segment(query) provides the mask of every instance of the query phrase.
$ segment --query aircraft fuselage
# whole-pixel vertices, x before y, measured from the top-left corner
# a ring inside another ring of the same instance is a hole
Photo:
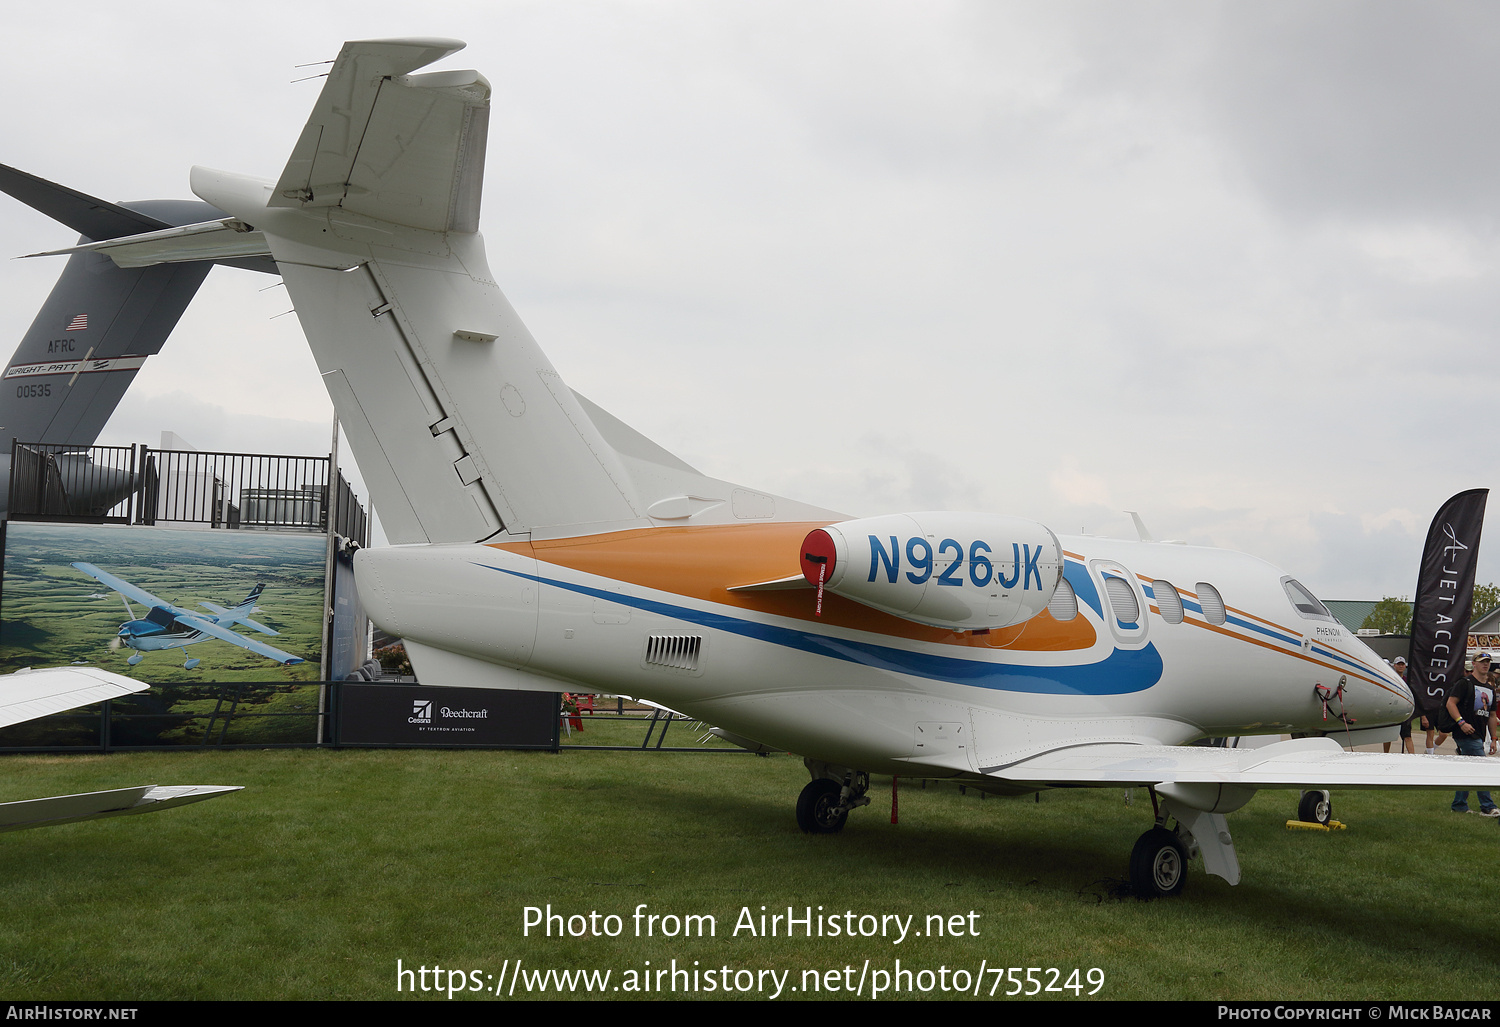
[[[762,743],[828,761],[885,773],[980,774],[1063,744],[1120,740],[1178,744],[1207,736],[1332,732],[1340,714],[1358,728],[1396,723],[1412,714],[1411,694],[1374,653],[1329,616],[1299,614],[1277,568],[1239,553],[1172,544],[1062,536],[1065,579],[1076,598],[1077,616],[1060,620],[1051,608],[1012,628],[961,632],[918,624],[835,595],[824,595],[821,616],[811,587],[749,592],[730,589],[794,574],[799,544],[815,523],[770,523],[637,530],[571,539],[464,546],[399,547],[359,553],[361,598],[376,623],[416,644],[473,662],[442,667],[451,683],[486,684],[482,665],[494,666],[496,687],[581,688],[650,698]],[[1165,616],[1154,592],[1170,585],[1179,597]],[[1206,584],[1222,596],[1223,614],[1198,599]],[[1106,590],[1107,575],[1129,582],[1130,598]]]

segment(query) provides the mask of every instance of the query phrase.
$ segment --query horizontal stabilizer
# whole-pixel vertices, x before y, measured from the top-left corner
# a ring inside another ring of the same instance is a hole
[[[121,268],[145,267],[165,263],[180,263],[248,257],[269,257],[270,250],[263,234],[233,218],[169,228],[24,255],[28,257],[56,256],[85,252],[103,253]]]
[[[279,631],[267,627],[247,617],[236,616],[235,612],[217,604],[207,601],[200,601],[200,605],[217,615],[219,625],[227,627],[233,625],[243,625],[265,634],[274,636],[279,635]]]
[[[477,232],[488,123],[489,83],[475,71],[460,71],[415,75],[408,74],[464,47],[462,41],[443,39],[360,40],[346,43],[335,61],[318,100],[267,205],[297,208],[337,207],[379,220],[435,232]]]
[[[1349,752],[1329,738],[1289,740],[1254,749],[1107,743],[1078,745],[1055,750],[1002,767],[982,768],[989,776],[1017,782],[1078,786],[1181,785],[1231,785],[1249,789],[1270,788],[1331,789],[1413,787],[1452,789],[1500,787],[1500,762],[1469,757]]]
[[[241,790],[243,786],[155,786],[149,785],[103,791],[0,803],[0,832],[20,830],[89,820],[159,811],[217,797]]]
[[[408,637],[403,643],[421,684],[526,691],[557,692],[567,690],[571,684],[556,679],[470,657],[414,642]]]
[[[119,205],[108,202],[5,165],[0,165],[0,190],[90,239],[101,240],[154,231],[170,227],[166,222]]]
[[[146,690],[150,684],[92,667],[64,667],[59,668],[19,671],[0,678],[0,727],[10,726],[49,715]]]

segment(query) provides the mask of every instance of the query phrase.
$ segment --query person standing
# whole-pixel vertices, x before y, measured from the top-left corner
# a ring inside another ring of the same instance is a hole
[[[1474,659],[1472,671],[1454,687],[1446,702],[1447,711],[1454,721],[1453,737],[1460,755],[1483,757],[1485,753],[1484,740],[1487,729],[1493,735],[1500,734],[1500,724],[1496,718],[1494,689],[1490,681],[1491,655],[1481,651]],[[1500,813],[1488,791],[1479,791],[1480,814],[1490,817],[1500,817]],[[1470,812],[1467,791],[1457,791],[1450,809],[1456,812]]]
[[[1408,754],[1415,754],[1415,750],[1412,732],[1412,718],[1409,718],[1401,724],[1399,736],[1401,740],[1402,751]],[[1392,662],[1392,667],[1396,674],[1404,681],[1406,680],[1407,664],[1405,657],[1398,655]],[[1382,751],[1389,754],[1391,742],[1384,742]],[[1422,719],[1424,730],[1428,727],[1427,719],[1424,715]],[[1492,735],[1492,755],[1494,741]]]

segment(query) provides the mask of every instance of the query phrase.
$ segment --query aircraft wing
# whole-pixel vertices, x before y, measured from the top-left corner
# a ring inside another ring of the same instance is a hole
[[[241,790],[243,786],[160,786],[148,785],[88,793],[0,803],[0,832],[12,831],[115,816],[131,815],[161,810],[217,797]]]
[[[89,667],[65,667],[39,670],[24,670],[0,677],[0,727],[10,726],[51,714],[146,690],[149,684],[106,671]]]
[[[205,619],[182,611],[176,611],[176,618],[179,623],[215,638],[229,642],[282,664],[296,664],[305,662],[305,660],[266,644],[249,638]]]
[[[176,611],[176,608],[142,589],[89,563],[76,562],[71,564],[76,569],[125,596],[149,607],[165,607]]]
[[[1331,738],[1289,740],[1254,749],[1240,749],[1112,743],[1086,744],[1060,748],[1001,767],[985,768],[986,775],[1012,781],[1053,785],[1102,786],[1177,784],[1230,785],[1253,789],[1266,788],[1341,789],[1411,787],[1454,789],[1500,787],[1500,761],[1472,757],[1348,752]]]

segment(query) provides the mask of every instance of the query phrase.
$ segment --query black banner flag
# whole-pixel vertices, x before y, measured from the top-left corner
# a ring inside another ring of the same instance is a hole
[[[1473,489],[1455,495],[1440,508],[1429,529],[1422,558],[1415,597],[1407,678],[1420,712],[1433,713],[1445,702],[1448,693],[1464,676],[1477,559],[1488,489]]]

